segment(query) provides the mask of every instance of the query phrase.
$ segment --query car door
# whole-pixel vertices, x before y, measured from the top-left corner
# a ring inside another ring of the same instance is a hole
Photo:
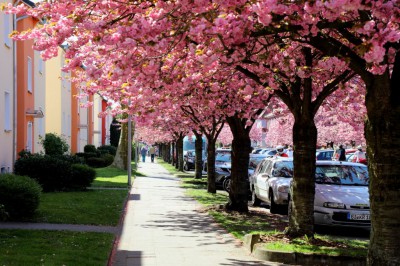
[[[271,168],[271,162],[270,160],[266,160],[264,164],[260,170],[259,174],[257,176],[257,182],[256,180],[257,187],[256,191],[257,197],[264,201],[267,201],[268,199],[268,189],[267,191],[268,186],[268,182],[269,172]]]

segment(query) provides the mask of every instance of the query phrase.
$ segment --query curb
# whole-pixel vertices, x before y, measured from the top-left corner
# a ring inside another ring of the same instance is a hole
[[[123,227],[123,223],[126,215],[127,210],[127,206],[130,198],[131,192],[131,191],[133,188],[133,186],[131,186],[128,191],[128,194],[125,200],[123,207],[122,215],[120,217],[117,227],[117,232],[114,239],[111,251],[110,251],[107,263],[107,266],[111,266],[113,263],[114,262],[118,247],[122,231]]]
[[[341,256],[328,255],[314,254],[309,254],[294,252],[284,252],[266,249],[264,243],[259,243],[260,236],[256,234],[255,235],[249,234],[244,237],[244,245],[247,250],[251,252],[251,255],[258,259],[266,261],[278,262],[288,264],[304,265],[345,266],[366,266],[366,257]]]

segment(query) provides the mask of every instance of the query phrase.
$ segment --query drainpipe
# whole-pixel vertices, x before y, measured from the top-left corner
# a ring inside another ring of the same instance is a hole
[[[12,160],[12,171],[14,171],[14,165],[16,160],[17,138],[17,61],[16,57],[17,57],[16,51],[17,53],[17,48],[16,41],[12,40],[13,54],[13,102],[14,106],[13,107],[13,139]],[[13,14],[13,31],[17,31],[17,22],[22,18],[17,18],[15,14]],[[18,0],[18,1],[14,3],[14,7],[20,4],[22,0]]]

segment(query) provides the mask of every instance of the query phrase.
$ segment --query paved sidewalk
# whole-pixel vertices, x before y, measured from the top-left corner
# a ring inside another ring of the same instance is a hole
[[[126,208],[126,213],[117,246],[110,261],[110,265],[115,266],[187,266],[242,265],[283,265],[275,263],[259,261],[249,255],[247,251],[242,247],[240,242],[215,223],[211,217],[199,210],[201,206],[194,200],[184,195],[184,189],[180,188],[178,179],[171,175],[161,166],[156,163],[139,163],[139,171],[147,176],[143,177],[136,177]]]

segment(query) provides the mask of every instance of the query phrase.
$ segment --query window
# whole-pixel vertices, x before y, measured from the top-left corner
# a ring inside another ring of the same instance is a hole
[[[43,74],[43,60],[39,55],[38,64],[38,72],[41,74]]]
[[[28,92],[32,93],[33,87],[33,83],[32,66],[32,60],[29,56],[27,59],[27,88]]]
[[[11,125],[11,97],[9,92],[5,92],[4,112],[5,117],[4,118],[4,130],[6,131],[10,131],[12,130]]]
[[[3,28],[4,42],[5,46],[9,47],[10,49],[11,45],[11,40],[9,36],[10,32],[11,34],[11,30],[10,15],[8,14],[4,14],[4,30]]]
[[[32,141],[33,135],[33,124],[32,122],[28,122],[27,129],[27,135],[26,150],[30,152],[33,152],[32,148],[33,140]]]

